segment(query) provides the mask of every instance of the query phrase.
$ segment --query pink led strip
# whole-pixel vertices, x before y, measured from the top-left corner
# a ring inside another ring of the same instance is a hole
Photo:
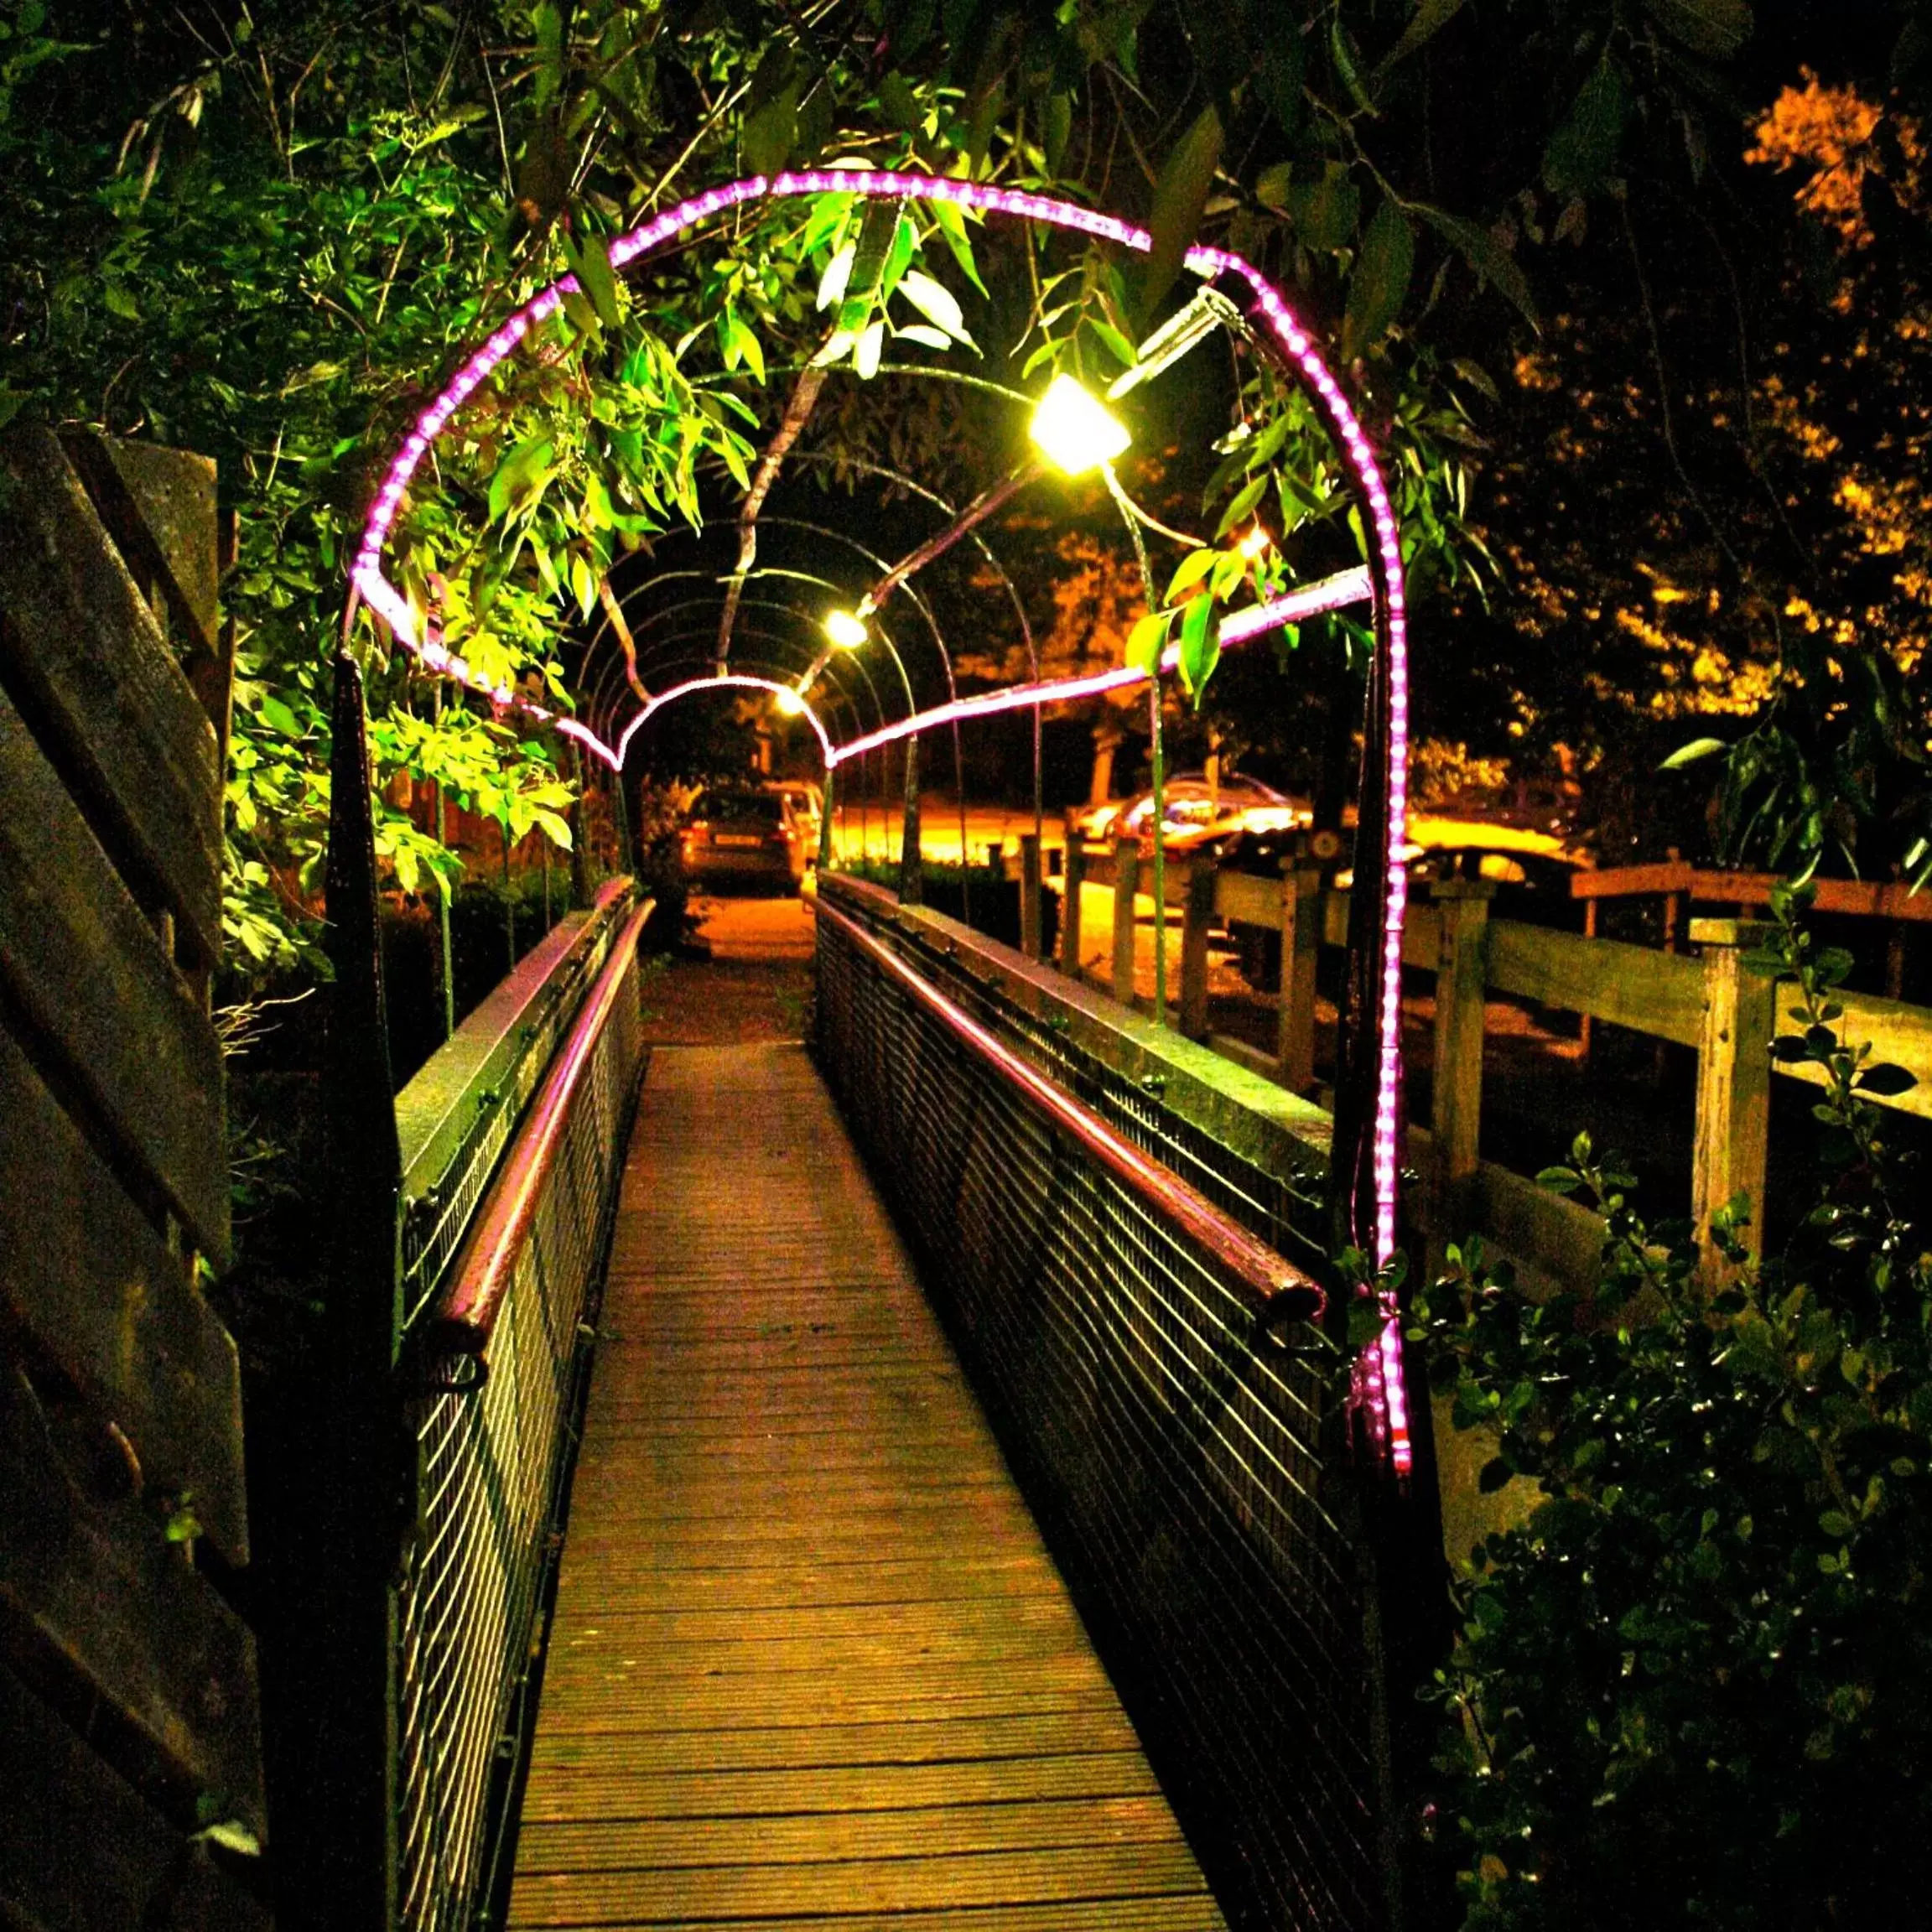
[[[894,722],[837,747],[827,761],[832,766],[940,725],[1033,706],[1057,704],[1145,683],[1151,673],[1136,667],[1122,666],[1104,672],[1017,686],[946,703]],[[1222,626],[1223,644],[1237,644],[1306,617],[1373,599],[1373,586],[1366,569],[1358,567],[1321,580],[1287,595],[1234,614]],[[1169,646],[1161,658],[1163,671],[1172,671],[1179,662],[1179,647]]]
[[[1400,1145],[1401,945],[1408,887],[1400,852],[1405,834],[1409,738],[1407,612],[1399,527],[1369,441],[1339,384],[1278,289],[1247,260],[1225,250],[1197,246],[1185,257],[1186,267],[1209,278],[1229,274],[1245,283],[1268,334],[1318,398],[1368,509],[1373,570],[1387,639],[1388,745],[1386,843],[1373,1158],[1375,1260],[1385,1264],[1395,1248]],[[579,285],[568,275],[523,304],[477,349],[422,414],[395,455],[371,505],[351,577],[356,591],[423,664],[487,695],[494,704],[571,736],[615,767],[622,759],[579,721],[553,713],[506,686],[491,686],[419,626],[407,601],[382,573],[382,556],[413,471],[455,413],[496,366]],[[1040,195],[947,178],[873,170],[818,169],[752,178],[714,189],[665,212],[610,244],[611,266],[621,268],[689,229],[746,202],[832,193],[943,201],[1088,234],[1141,253],[1151,248],[1148,231],[1116,218]],[[1370,1424],[1399,1474],[1410,1468],[1412,1450],[1396,1310],[1387,1302],[1379,1342],[1358,1365]]]

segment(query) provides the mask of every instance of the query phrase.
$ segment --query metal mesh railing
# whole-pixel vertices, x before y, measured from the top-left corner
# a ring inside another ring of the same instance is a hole
[[[1362,1573],[1327,1464],[1341,1392],[1333,1346],[1304,1323],[1279,1343],[1261,1330],[1253,1296],[1176,1225],[1047,1119],[1011,1076],[906,989],[839,917],[818,921],[818,1041],[823,1067],[1014,1454],[1050,1542],[1088,1607],[1128,1702],[1233,1923],[1252,1928],[1363,1928],[1384,1922]],[[1249,1228],[1296,1249],[1303,1184],[1270,1182],[1101,1068],[1073,1066],[1067,1086]],[[960,963],[922,948],[912,963],[989,1027],[1051,1067],[1067,1047],[1041,1021],[1020,1029]]]
[[[574,1417],[586,1363],[591,1302],[609,1233],[641,1053],[633,915],[627,941],[607,942],[606,979],[574,1001],[554,1003],[541,1031],[548,1051],[525,1085],[541,1116],[573,1042],[586,1052],[579,1076],[554,1113],[555,1140],[533,1171],[522,1160],[530,1121],[511,1145],[494,1189],[527,1184],[534,1203],[504,1258],[504,1289],[473,1333],[424,1358],[449,1384],[414,1400],[405,1415],[417,1449],[419,1515],[397,1600],[397,1882],[401,1924],[411,1932],[455,1932],[470,1924],[488,1887],[490,1842],[516,1752],[512,1724],[532,1660],[540,1596],[554,1545]],[[495,1196],[465,1184],[472,1207],[466,1233]],[[454,1271],[457,1285],[479,1265],[475,1236]]]

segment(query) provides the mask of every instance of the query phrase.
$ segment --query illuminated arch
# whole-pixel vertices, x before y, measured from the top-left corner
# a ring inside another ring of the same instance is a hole
[[[1339,446],[1364,518],[1377,639],[1364,771],[1374,768],[1381,785],[1361,798],[1351,959],[1368,963],[1364,908],[1375,903],[1374,979],[1358,986],[1363,1026],[1343,1029],[1349,1063],[1338,1069],[1335,1152],[1331,1171],[1352,1235],[1382,1264],[1396,1247],[1400,1124],[1400,989],[1408,881],[1400,854],[1405,836],[1409,729],[1407,607],[1398,522],[1368,437],[1336,378],[1280,290],[1249,261],[1223,248],[1192,247],[1184,266],[1209,280],[1227,277],[1244,286],[1257,335],[1298,381],[1329,435]],[[491,686],[420,626],[407,600],[382,572],[382,556],[406,487],[430,447],[488,374],[579,287],[567,275],[518,308],[472,355],[418,418],[395,454],[371,505],[351,576],[355,589],[424,666],[481,692],[500,707],[571,736],[609,765],[621,756],[578,719],[557,714],[506,686]],[[1153,246],[1148,231],[1118,218],[1046,196],[971,181],[880,170],[812,169],[754,177],[707,190],[615,240],[608,251],[613,270],[622,269],[678,236],[747,202],[831,194],[943,202],[1075,231],[1144,254]],[[1364,1352],[1358,1368],[1364,1406],[1397,1471],[1407,1472],[1412,1452],[1396,1310],[1387,1297],[1379,1343]],[[1249,635],[1288,620],[1260,605],[1229,619],[1222,637],[1245,621]],[[829,766],[843,756],[813,717]],[[1051,702],[1044,688],[1025,701]]]

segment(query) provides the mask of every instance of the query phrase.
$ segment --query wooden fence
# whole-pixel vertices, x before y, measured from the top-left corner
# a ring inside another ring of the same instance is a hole
[[[213,464],[177,451],[18,428],[0,445],[0,1780],[8,1792],[0,1841],[0,1920],[39,1926],[266,1926],[267,1915],[201,1835],[212,1824],[233,1846],[264,1832],[254,1639],[231,1603],[249,1553],[236,1344],[197,1286],[200,1263],[220,1271],[230,1246],[221,1056],[206,996],[219,947],[222,753],[231,660],[216,613],[217,541]]]
[[[1492,995],[1524,1000],[1694,1049],[1697,1056],[1691,1209],[1699,1230],[1739,1192],[1764,1201],[1773,1072],[1816,1080],[1818,1068],[1771,1060],[1774,1036],[1800,1031],[1769,978],[1744,963],[1761,929],[1736,919],[1691,920],[1696,957],[1491,917],[1491,884],[1454,880],[1435,886],[1428,902],[1412,906],[1405,940],[1405,964],[1435,976],[1431,1117],[1410,1127],[1410,1158],[1425,1181],[1415,1211],[1431,1243],[1480,1230],[1534,1273],[1550,1280],[1579,1281],[1591,1272],[1602,1240],[1596,1216],[1479,1154],[1486,1000]],[[1349,895],[1324,889],[1315,865],[1292,861],[1274,879],[1172,857],[1166,865],[1166,897],[1180,925],[1176,1030],[1299,1093],[1312,1093],[1318,949],[1345,943]],[[1110,886],[1114,907],[1112,957],[1103,983],[1121,1003],[1135,1004],[1135,904],[1149,891],[1148,864],[1132,840],[1100,847],[1068,841],[1057,957],[1063,973],[1083,975],[1082,886]],[[1239,924],[1278,932],[1282,965],[1275,1048],[1271,1055],[1209,1031],[1208,968],[1211,933]],[[1919,1084],[1877,1104],[1932,1119],[1932,1011],[1893,1000],[1849,991],[1840,995],[1846,1036],[1917,1075]],[[1022,887],[1039,875],[1038,862],[1022,853]]]

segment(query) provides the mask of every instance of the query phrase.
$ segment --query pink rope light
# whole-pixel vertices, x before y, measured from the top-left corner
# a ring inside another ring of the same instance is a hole
[[[1151,673],[1137,667],[1122,666],[1102,672],[1015,686],[943,704],[883,726],[837,747],[827,758],[831,766],[896,741],[941,725],[1028,707],[1061,704],[1146,683]],[[1235,614],[1223,626],[1223,643],[1239,643],[1305,617],[1373,599],[1374,591],[1367,570],[1359,567],[1335,574],[1283,597]],[[1179,646],[1169,646],[1161,656],[1161,670],[1171,671],[1179,663]]]
[[[709,674],[692,678],[655,694],[628,722],[615,749],[614,768],[621,768],[632,737],[656,712],[674,701],[698,692],[737,687],[785,694],[788,699],[796,700],[818,741],[828,768],[837,762],[839,754],[814,707],[793,685],[754,674],[735,673]]]
[[[1379,1267],[1395,1249],[1400,1149],[1401,946],[1408,886],[1403,859],[1409,743],[1407,610],[1399,524],[1368,437],[1332,371],[1278,289],[1252,263],[1227,250],[1198,246],[1188,251],[1184,265],[1207,278],[1233,276],[1246,284],[1267,335],[1319,399],[1369,513],[1370,568],[1387,641],[1388,715],[1387,815],[1373,1153],[1374,1256]],[[355,589],[424,666],[484,694],[496,705],[569,735],[615,768],[644,714],[631,721],[615,752],[587,728],[504,686],[492,686],[444,647],[383,574],[381,560],[410,480],[430,446],[488,375],[579,287],[576,277],[565,276],[516,310],[477,348],[420,416],[397,452],[372,501],[351,575]],[[1038,195],[954,179],[877,170],[812,169],[744,179],[699,194],[613,242],[609,254],[618,269],[726,210],[752,201],[833,193],[944,202],[1079,232],[1143,253],[1152,247],[1148,231],[1115,217]],[[1400,1475],[1411,1467],[1412,1446],[1396,1309],[1385,1297],[1380,1338],[1358,1363],[1358,1393],[1373,1433]],[[1222,627],[1224,639],[1248,617],[1249,636],[1265,626],[1251,613],[1237,613]],[[831,766],[858,747],[836,754],[815,714],[812,719]],[[1017,703],[1049,702],[1042,688]],[[654,699],[652,710],[678,693]]]

